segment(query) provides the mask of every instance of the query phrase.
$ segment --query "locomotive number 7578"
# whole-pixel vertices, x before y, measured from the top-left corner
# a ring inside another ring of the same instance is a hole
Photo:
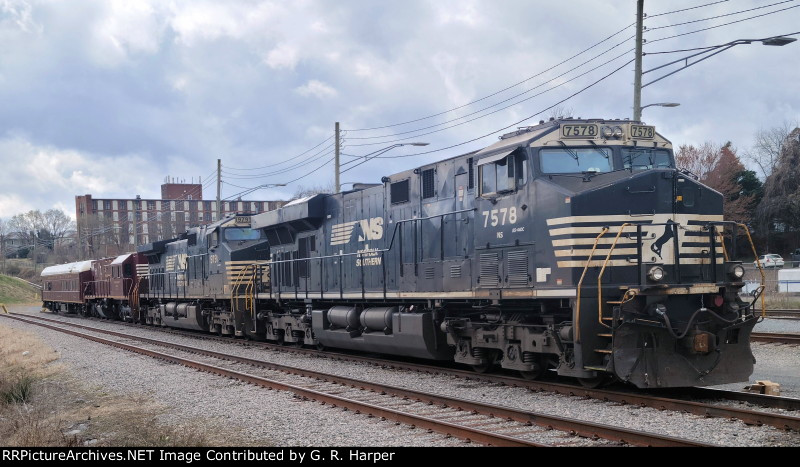
[[[493,228],[498,225],[506,225],[506,223],[513,224],[517,223],[517,208],[513,206],[509,208],[494,209],[489,211],[482,211],[482,215],[484,216],[484,227],[488,227],[490,224]]]

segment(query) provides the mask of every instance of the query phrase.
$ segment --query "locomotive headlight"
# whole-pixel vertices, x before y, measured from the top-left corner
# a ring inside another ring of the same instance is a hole
[[[611,127],[607,126],[603,126],[602,128],[601,126],[601,133],[604,138],[609,138],[613,136],[613,130]]]
[[[737,279],[741,279],[744,277],[745,273],[745,268],[740,264],[738,264],[734,266],[729,270],[729,274],[734,278]]]
[[[663,279],[665,275],[665,271],[659,266],[654,266],[649,269],[647,276],[651,281],[657,282]]]
[[[623,129],[619,126],[615,126],[613,129],[613,136],[616,138],[621,138],[623,135]]]

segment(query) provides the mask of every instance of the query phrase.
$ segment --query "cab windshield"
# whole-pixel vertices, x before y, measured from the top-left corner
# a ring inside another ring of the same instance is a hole
[[[668,151],[664,150],[641,148],[622,148],[622,160],[625,168],[633,171],[654,169],[655,168],[671,168],[672,166]]]
[[[543,172],[548,174],[567,173],[577,173],[592,172],[596,173],[609,172],[613,170],[612,152],[610,148],[593,147],[591,148],[555,148],[541,149],[540,154],[541,168]]]
[[[261,231],[249,228],[227,228],[224,232],[225,240],[229,241],[252,240],[257,240],[261,238]]]

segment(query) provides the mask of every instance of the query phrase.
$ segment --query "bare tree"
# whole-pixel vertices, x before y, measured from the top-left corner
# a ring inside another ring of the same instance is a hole
[[[793,130],[799,126],[797,122],[784,121],[781,125],[766,129],[762,128],[755,135],[754,147],[744,153],[744,158],[754,163],[759,169],[765,179],[771,175],[774,171],[779,162],[781,151],[787,138]]]
[[[561,105],[558,105],[552,108],[547,116],[550,118],[558,119],[561,118],[569,118],[573,117],[574,113],[573,109],[570,107],[565,107]]]
[[[2,256],[2,270],[3,274],[6,274],[6,258],[7,254],[6,247],[6,236],[8,231],[7,222],[0,218],[0,253]]]
[[[329,182],[331,183],[320,185],[316,185],[308,187],[302,186],[302,185],[297,188],[291,199],[294,200],[305,197],[310,196],[321,193],[329,194],[334,193],[335,190],[333,182]]]
[[[50,209],[42,214],[43,228],[47,230],[53,238],[57,241],[63,238],[71,230],[75,229],[75,223],[70,219],[66,213],[59,209]]]
[[[768,229],[777,223],[796,231],[800,229],[800,127],[790,133],[784,140],[780,156],[775,165],[775,169],[766,180],[764,186],[764,196],[757,210],[757,215],[760,221],[761,226]]]
[[[37,210],[32,210],[25,213],[14,215],[8,223],[8,229],[24,242],[22,244],[33,248],[38,237],[38,232],[44,228],[44,219],[42,213]]]
[[[710,142],[706,142],[698,147],[691,145],[681,145],[675,155],[676,164],[677,168],[687,170],[698,176],[699,180],[705,183],[709,175],[716,167],[719,161],[721,154],[721,147]]]

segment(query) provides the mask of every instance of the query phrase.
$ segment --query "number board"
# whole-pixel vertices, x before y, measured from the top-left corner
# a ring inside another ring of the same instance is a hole
[[[598,129],[596,124],[568,124],[566,125],[562,125],[561,130],[561,136],[565,138],[593,138],[598,135]]]
[[[637,138],[654,139],[655,133],[654,126],[630,125],[630,134],[631,138]]]
[[[251,217],[249,216],[236,216],[235,219],[235,224],[238,225],[245,225],[249,226],[251,221]]]

